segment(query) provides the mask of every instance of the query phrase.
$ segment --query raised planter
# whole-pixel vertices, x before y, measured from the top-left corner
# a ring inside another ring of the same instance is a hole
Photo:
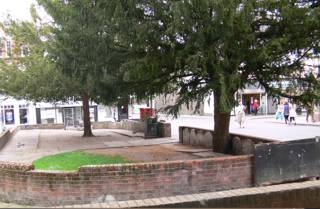
[[[91,203],[101,203],[113,200],[129,200],[161,197],[186,194],[225,190],[236,188],[253,187],[253,156],[233,156],[228,157],[195,160],[129,164],[115,165],[83,166],[77,171],[73,172],[67,172],[43,171],[35,170],[31,164],[0,162],[0,200],[2,201],[22,204],[44,206],[52,206]]]

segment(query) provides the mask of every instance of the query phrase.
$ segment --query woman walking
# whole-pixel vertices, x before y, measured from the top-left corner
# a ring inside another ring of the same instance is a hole
[[[283,107],[283,112],[285,120],[285,123],[288,124],[289,120],[289,106],[288,102],[285,102],[284,106]]]
[[[290,126],[293,121],[294,121],[294,125],[296,125],[296,121],[295,119],[297,115],[296,110],[296,105],[294,104],[290,104],[289,111],[289,121],[290,119],[289,124]]]
[[[241,101],[239,101],[239,104],[236,108],[236,121],[239,123],[240,127],[240,128],[244,128],[245,116],[245,111],[246,107],[243,105]]]

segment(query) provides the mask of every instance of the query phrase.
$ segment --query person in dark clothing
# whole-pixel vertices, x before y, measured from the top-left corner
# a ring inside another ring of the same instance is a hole
[[[314,124],[315,120],[314,115],[314,104],[312,103],[310,104],[308,104],[306,110],[307,108],[306,122],[309,122],[309,118],[311,115],[311,120]]]
[[[289,106],[288,102],[285,102],[284,106],[282,107],[284,108],[283,111],[284,116],[286,125],[289,121]]]

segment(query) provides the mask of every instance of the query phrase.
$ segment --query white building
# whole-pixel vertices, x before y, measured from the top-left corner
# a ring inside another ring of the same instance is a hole
[[[81,125],[83,121],[82,106],[82,102],[72,102],[64,103],[60,102],[55,104],[42,102],[36,103],[30,101],[22,100],[17,100],[13,98],[4,96],[0,96],[0,116],[1,130],[4,126],[6,129],[18,126],[19,125],[32,125],[39,124],[58,123],[62,123],[66,126],[77,126]],[[119,116],[119,111],[118,107],[114,106],[110,106],[98,105],[92,101],[90,104],[90,118],[92,122],[97,121],[113,121],[118,120]],[[147,105],[143,103],[141,104],[130,104],[126,107],[127,113],[127,118],[131,119],[135,119],[139,118],[140,108],[147,107]]]

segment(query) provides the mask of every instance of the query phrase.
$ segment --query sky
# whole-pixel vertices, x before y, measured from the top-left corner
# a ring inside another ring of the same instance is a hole
[[[36,5],[36,1],[34,0],[0,0],[0,20],[2,20],[7,16],[5,15],[9,13],[12,17],[13,19],[26,20],[31,20],[31,16],[29,10],[32,3],[35,3]]]

